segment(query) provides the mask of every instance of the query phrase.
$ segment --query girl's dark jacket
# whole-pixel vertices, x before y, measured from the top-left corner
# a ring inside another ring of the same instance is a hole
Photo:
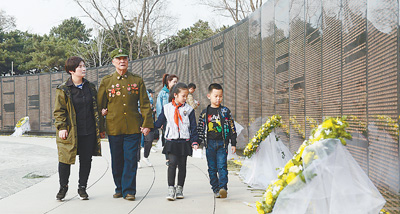
[[[230,142],[232,146],[236,146],[236,142],[237,135],[234,123],[234,121],[232,118],[230,110],[226,107],[221,105],[217,110],[221,118],[222,134],[225,144],[224,144],[226,148],[229,143]],[[207,108],[202,111],[199,117],[199,121],[197,126],[199,138],[199,143],[204,142],[205,147],[207,147],[207,134],[208,126],[207,128],[208,109],[211,107],[208,104]]]

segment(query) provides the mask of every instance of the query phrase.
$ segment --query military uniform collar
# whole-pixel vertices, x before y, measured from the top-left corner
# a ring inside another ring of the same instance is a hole
[[[126,70],[125,74],[121,75],[116,71],[115,72],[113,75],[117,80],[120,80],[124,78],[128,78],[129,74],[128,70],[127,72]]]

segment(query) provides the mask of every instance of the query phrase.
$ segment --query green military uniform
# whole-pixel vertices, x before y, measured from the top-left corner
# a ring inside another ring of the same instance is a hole
[[[123,75],[120,75],[117,71],[115,73],[105,76],[101,81],[98,93],[98,97],[99,109],[108,109],[108,113],[106,117],[107,130],[107,134],[111,135],[132,134],[141,133],[140,127],[147,128],[153,128],[152,112],[150,107],[150,103],[143,80],[140,76],[127,72]],[[105,131],[104,120],[102,120],[101,126],[101,132]],[[138,111],[138,101],[140,101],[141,117]]]

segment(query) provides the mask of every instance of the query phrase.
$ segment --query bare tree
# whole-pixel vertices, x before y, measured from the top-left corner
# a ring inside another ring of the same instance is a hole
[[[129,48],[129,59],[133,60],[133,54],[134,48],[137,52],[137,58],[140,58],[142,51],[143,43],[143,39],[146,35],[146,28],[153,19],[156,10],[161,8],[156,6],[167,0],[99,0],[74,0],[82,9],[86,14],[89,17],[98,25],[105,30],[114,42],[117,48],[121,48],[123,44],[123,40],[128,40]]]
[[[0,10],[0,30],[7,31],[13,30],[16,26],[15,21],[16,23],[15,17],[7,15],[5,11],[4,10]]]
[[[262,6],[263,2],[262,0],[199,0],[199,4],[208,6],[209,7],[213,9],[213,11],[217,12],[221,15],[225,17],[230,17],[237,23],[241,20],[248,16],[248,15],[256,10],[260,7]]]
[[[89,62],[90,67],[102,66],[107,64],[111,61],[109,57],[108,53],[104,53],[104,50],[108,50],[110,45],[106,43],[107,34],[104,29],[99,29],[97,30],[97,34],[92,41],[84,46],[85,50],[80,53],[85,54],[86,54],[87,58],[91,59],[90,64]]]
[[[98,34],[96,38],[95,39],[95,43],[96,47],[94,51],[98,60],[98,66],[102,66],[110,61],[108,55],[109,54],[103,54],[104,47],[102,46],[106,45],[105,42],[107,35],[104,31],[105,30],[98,30]]]
[[[159,39],[162,35],[171,34],[172,32],[171,30],[177,28],[177,18],[171,15],[168,10],[166,10],[168,2],[164,1],[159,3],[156,9],[155,7],[154,17],[153,15],[152,18],[149,22],[146,28],[146,34],[147,36],[143,38],[145,47],[143,51],[147,51],[151,57],[158,54],[157,47],[158,49],[160,39]]]
[[[104,53],[104,50],[110,49],[108,44],[106,44],[106,39],[108,36],[104,29],[97,29],[97,35],[88,43],[83,43],[75,44],[73,47],[73,54],[81,57],[85,59],[87,67],[91,67],[102,66],[107,64],[111,61],[107,53]]]

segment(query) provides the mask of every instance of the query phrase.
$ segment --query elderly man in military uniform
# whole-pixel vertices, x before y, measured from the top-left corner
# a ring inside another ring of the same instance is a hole
[[[112,159],[112,171],[114,182],[116,186],[114,198],[119,198],[123,197],[127,200],[135,200],[136,188],[137,160],[137,152],[139,148],[141,137],[141,132],[146,136],[153,127],[152,111],[151,113],[150,103],[143,80],[139,75],[127,72],[128,66],[128,54],[126,50],[121,49],[117,49],[111,52],[112,62],[116,69],[114,73],[104,77],[101,81],[98,92],[98,101],[99,109],[107,109],[105,121],[102,119],[101,130],[103,137],[105,129],[107,131]],[[138,113],[138,100],[140,104],[142,116]]]

